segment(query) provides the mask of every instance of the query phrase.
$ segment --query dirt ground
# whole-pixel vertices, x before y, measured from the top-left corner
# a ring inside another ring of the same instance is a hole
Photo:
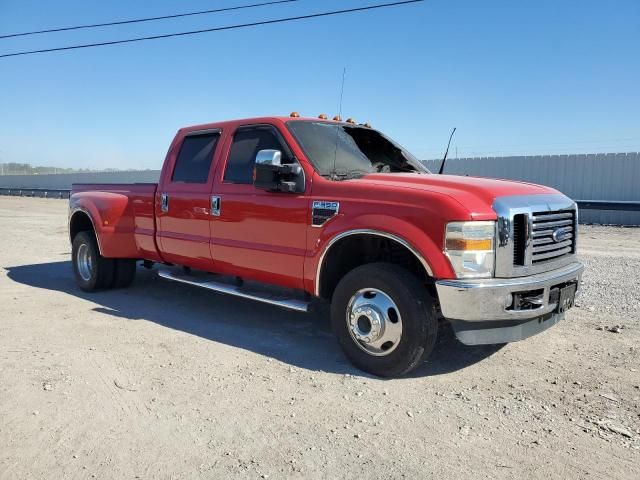
[[[303,315],[158,279],[155,272],[141,270],[132,288],[86,295],[76,288],[72,276],[66,226],[66,201],[0,196],[0,478],[259,478],[559,478],[640,479],[640,228],[582,227],[580,254],[587,267],[578,304],[559,325],[529,340],[498,347],[465,347],[445,332],[431,359],[409,378],[381,381],[352,368],[338,348],[323,314]]]

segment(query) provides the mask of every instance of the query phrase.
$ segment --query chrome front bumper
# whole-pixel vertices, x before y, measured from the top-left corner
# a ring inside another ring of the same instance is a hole
[[[547,272],[524,277],[503,279],[451,280],[441,280],[436,282],[436,286],[442,314],[446,319],[470,322],[492,322],[498,320],[525,321],[539,318],[552,313],[556,310],[557,304],[549,301],[550,292],[553,287],[574,281],[579,283],[584,267],[580,262],[575,262],[557,269]],[[505,299],[508,294],[543,289],[542,304],[535,309],[519,310],[510,309],[505,306]],[[482,327],[478,324],[476,328]]]

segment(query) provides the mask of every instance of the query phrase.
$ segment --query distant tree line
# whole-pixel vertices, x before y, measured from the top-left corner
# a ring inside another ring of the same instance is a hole
[[[28,175],[51,174],[73,173],[92,172],[113,172],[122,171],[119,169],[112,168],[98,169],[100,170],[83,168],[78,169],[74,168],[66,168],[43,166],[34,166],[24,163],[0,163],[0,175]]]

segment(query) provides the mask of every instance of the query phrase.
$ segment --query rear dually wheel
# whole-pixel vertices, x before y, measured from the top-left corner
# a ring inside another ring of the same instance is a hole
[[[100,253],[95,235],[90,231],[81,231],[74,237],[72,245],[72,260],[73,268],[77,284],[83,290],[88,292],[112,287],[114,280],[114,260],[102,257]]]

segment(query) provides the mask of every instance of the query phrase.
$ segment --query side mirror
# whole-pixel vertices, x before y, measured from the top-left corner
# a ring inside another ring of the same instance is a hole
[[[282,156],[281,151],[277,150],[261,150],[257,153],[255,162],[256,166],[261,164],[281,166],[281,160]]]
[[[281,164],[282,154],[279,150],[260,150],[256,156],[254,170],[254,186],[259,189],[291,193],[295,193],[300,190],[298,186],[299,182],[297,181],[302,173],[302,168],[297,164]],[[302,190],[305,190],[303,185]]]

